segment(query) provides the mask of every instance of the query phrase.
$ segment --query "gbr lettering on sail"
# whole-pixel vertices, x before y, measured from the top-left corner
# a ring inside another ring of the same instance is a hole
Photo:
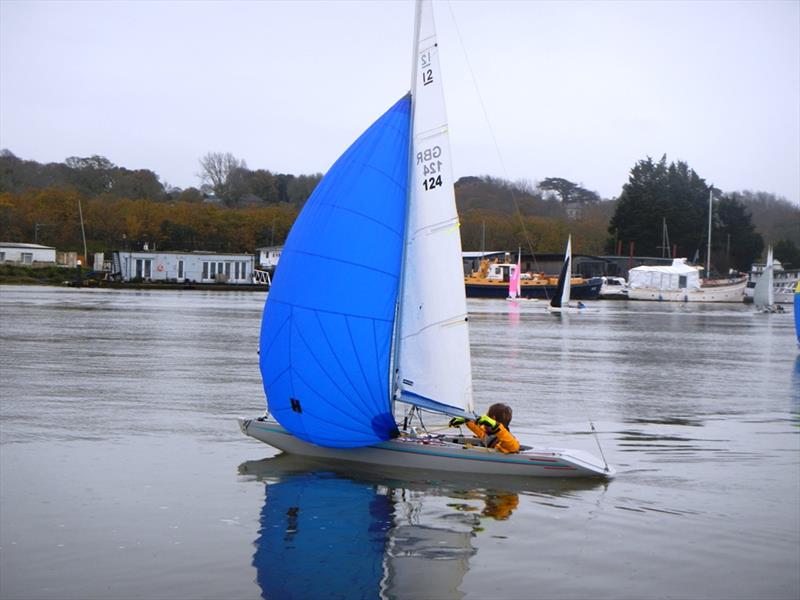
[[[427,148],[417,153],[417,166],[422,165],[424,178],[422,183],[423,187],[426,191],[442,186],[442,174],[441,176],[442,161],[440,160],[442,153],[441,147],[436,145],[431,148]]]

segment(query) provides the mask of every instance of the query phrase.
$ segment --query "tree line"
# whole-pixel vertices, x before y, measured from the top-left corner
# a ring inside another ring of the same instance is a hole
[[[100,156],[67,158],[63,163],[41,164],[20,159],[7,150],[0,152],[0,238],[10,241],[34,241],[67,250],[83,251],[77,204],[82,207],[89,252],[139,247],[144,243],[166,250],[252,252],[256,247],[282,244],[300,209],[321,178],[320,174],[298,176],[272,173],[265,169],[249,170],[244,162],[230,154],[210,153],[200,159],[202,186],[181,190],[162,183],[153,171],[125,169]],[[463,177],[455,183],[456,199],[461,222],[462,245],[465,250],[522,250],[537,253],[562,253],[567,235],[572,234],[575,253],[600,255],[633,252],[637,255],[662,256],[662,223],[667,223],[671,252],[690,258],[705,257],[709,185],[684,162],[667,162],[666,155],[656,162],[650,157],[635,163],[618,199],[606,200],[580,184],[552,176],[537,182],[511,182],[489,176]],[[743,271],[762,256],[766,243],[775,246],[776,259],[800,267],[800,208],[770,193],[745,191],[726,193],[714,190],[712,261],[720,272],[732,267]]]
[[[609,238],[606,248],[610,253],[614,247],[633,248],[636,255],[686,257],[696,262],[705,262],[708,242],[709,201],[711,196],[711,262],[720,273],[731,269],[748,272],[751,265],[763,255],[766,244],[775,245],[775,257],[789,265],[800,266],[800,209],[771,194],[744,192],[725,193],[710,186],[684,161],[668,162],[665,154],[658,162],[649,157],[636,163],[623,187],[608,226]],[[762,225],[775,218],[768,214],[780,216],[768,227],[764,227],[759,231],[753,219],[753,212],[759,213]]]
[[[249,170],[243,160],[238,160],[230,154],[209,153],[199,160],[201,186],[182,189],[161,181],[156,173],[147,169],[132,170],[116,165],[106,157],[95,155],[88,157],[69,157],[62,163],[41,164],[35,161],[21,159],[5,148],[0,153],[0,191],[16,194],[35,189],[54,188],[72,188],[85,198],[102,197],[110,199],[193,202],[214,201],[228,207],[239,207],[286,203],[302,206],[321,178],[322,174],[300,175],[273,173],[265,169]]]

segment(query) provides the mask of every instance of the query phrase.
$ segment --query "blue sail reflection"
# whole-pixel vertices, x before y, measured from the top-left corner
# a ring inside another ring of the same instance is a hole
[[[481,514],[462,511],[448,503],[453,498],[441,498],[442,504],[447,503],[453,516],[444,527],[441,521],[427,523],[420,519],[422,496],[404,487],[372,481],[363,481],[322,470],[299,473],[283,473],[275,480],[267,483],[253,563],[263,598],[270,599],[434,597],[444,599],[460,599],[464,594],[459,591],[470,558],[476,551],[472,546],[472,538],[480,528]]]
[[[266,495],[260,521],[261,525],[253,560],[263,597],[272,599],[349,598],[374,598],[378,596],[383,575],[383,561],[388,532],[392,525],[392,504],[387,496],[376,493],[373,486],[322,473],[307,473],[290,476],[276,483],[266,485]]]
[[[551,506],[555,497],[574,497],[595,490],[603,496],[608,482],[590,479],[539,479],[495,477],[479,486],[471,475],[395,468],[390,477],[384,469],[336,461],[322,461],[283,453],[269,458],[239,464],[239,475],[265,483],[265,494],[252,563],[263,597],[270,600],[331,598],[370,599],[436,598],[440,600],[460,600],[465,595],[461,590],[471,559],[478,551],[473,543],[487,533],[486,526],[492,521],[508,521],[517,512],[521,493]]]

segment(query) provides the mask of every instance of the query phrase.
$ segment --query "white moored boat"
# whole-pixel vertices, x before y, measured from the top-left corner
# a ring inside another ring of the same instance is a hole
[[[307,201],[288,236],[264,307],[259,357],[269,416],[239,420],[242,432],[283,451],[306,456],[379,465],[482,474],[611,478],[616,471],[602,461],[581,452],[526,447],[519,453],[505,454],[470,437],[426,433],[421,411],[475,420],[467,313],[458,215],[456,211],[448,131],[431,0],[417,1],[411,90],[367,129],[334,164]],[[308,294],[307,282],[320,272],[335,272],[339,275],[313,294]],[[394,405],[409,407],[399,427]],[[409,425],[418,418],[418,429]]]
[[[686,258],[676,258],[671,265],[659,266],[641,266],[629,270],[628,298],[632,300],[647,300],[681,302],[743,302],[746,277],[735,277],[721,281],[708,282],[701,280],[698,268],[687,264]]]
[[[607,276],[603,276],[601,289],[599,295],[600,299],[628,299],[628,283],[623,277]]]

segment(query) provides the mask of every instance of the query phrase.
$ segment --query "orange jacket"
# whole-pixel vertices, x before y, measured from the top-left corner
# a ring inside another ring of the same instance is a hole
[[[498,440],[493,447],[504,453],[515,453],[519,451],[520,445],[518,441],[506,428],[502,423],[498,423],[498,431],[494,434]],[[481,426],[472,421],[466,421],[467,427],[478,437],[483,440],[489,433]]]

